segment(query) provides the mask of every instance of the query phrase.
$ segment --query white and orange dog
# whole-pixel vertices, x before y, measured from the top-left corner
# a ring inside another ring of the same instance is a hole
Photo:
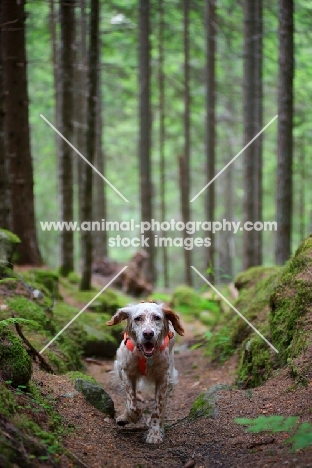
[[[142,417],[141,411],[138,407],[136,394],[138,381],[142,380],[155,384],[155,406],[151,416],[150,425],[146,439],[146,443],[160,443],[163,439],[163,432],[164,416],[168,392],[177,381],[178,373],[174,366],[173,346],[175,339],[175,332],[181,335],[185,334],[179,318],[171,309],[163,305],[152,302],[143,302],[136,305],[130,305],[118,310],[107,324],[111,326],[127,320],[124,338],[118,350],[114,367],[114,371],[124,384],[126,392],[126,408],[122,415],[117,418],[116,423],[121,426],[131,423],[137,423]]]

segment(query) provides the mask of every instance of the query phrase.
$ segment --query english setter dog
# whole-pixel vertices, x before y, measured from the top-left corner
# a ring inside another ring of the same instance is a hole
[[[136,394],[138,381],[142,380],[155,384],[155,406],[151,416],[150,423],[146,439],[147,443],[159,443],[163,441],[163,432],[164,416],[168,392],[177,381],[178,373],[174,366],[173,346],[175,339],[175,332],[180,335],[184,335],[184,330],[177,315],[169,307],[152,302],[143,302],[136,305],[132,305],[119,309],[107,324],[111,326],[127,320],[124,338],[118,350],[114,366],[114,371],[124,384],[126,392],[126,407],[122,415],[118,417],[116,421],[118,425],[123,426],[129,423],[137,423],[142,417],[141,411],[138,407]]]

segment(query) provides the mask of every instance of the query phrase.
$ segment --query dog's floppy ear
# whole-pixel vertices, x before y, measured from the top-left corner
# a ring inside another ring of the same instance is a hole
[[[106,325],[111,326],[118,324],[122,321],[128,319],[131,313],[131,309],[130,307],[126,307],[124,308],[118,309],[115,315],[107,322],[106,321]]]
[[[164,306],[163,305],[162,309],[166,319],[170,320],[175,330],[179,335],[183,336],[184,334],[184,330],[180,322],[180,320],[177,314],[168,307]]]

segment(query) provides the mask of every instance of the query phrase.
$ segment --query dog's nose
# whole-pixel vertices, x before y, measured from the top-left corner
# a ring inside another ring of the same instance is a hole
[[[143,334],[144,338],[148,340],[152,339],[154,335],[154,331],[152,330],[147,330],[143,332]]]

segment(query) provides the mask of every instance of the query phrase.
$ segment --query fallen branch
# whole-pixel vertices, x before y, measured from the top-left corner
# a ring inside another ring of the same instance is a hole
[[[55,374],[56,372],[37,350],[34,347],[25,336],[22,331],[21,327],[16,321],[15,326],[16,330],[18,334],[23,341],[30,350],[32,354],[38,358],[41,365],[44,370],[50,373],[51,373]]]

